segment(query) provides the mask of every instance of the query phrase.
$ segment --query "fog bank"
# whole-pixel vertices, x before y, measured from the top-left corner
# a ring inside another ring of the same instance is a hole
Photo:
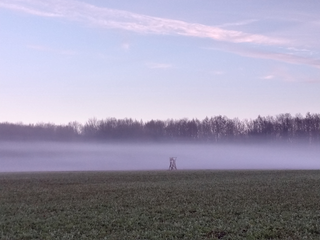
[[[177,157],[177,165],[178,169],[283,169],[320,169],[320,150],[319,146],[301,145],[268,146],[264,145],[223,145],[201,144],[125,144],[95,143],[53,143],[49,142],[37,143],[33,142],[29,143],[15,142],[0,142],[0,172],[50,171],[102,171],[125,170],[166,170],[169,166],[169,157]]]

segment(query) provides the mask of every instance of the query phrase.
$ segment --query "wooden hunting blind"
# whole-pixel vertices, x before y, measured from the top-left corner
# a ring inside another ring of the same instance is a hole
[[[176,163],[176,161],[177,157],[170,157],[170,161],[169,170],[177,170]]]

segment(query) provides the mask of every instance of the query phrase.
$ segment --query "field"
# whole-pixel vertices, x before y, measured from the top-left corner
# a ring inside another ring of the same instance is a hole
[[[144,172],[71,172],[49,173],[0,173],[0,239],[144,239],[300,239],[320,239],[320,171],[146,171]]]

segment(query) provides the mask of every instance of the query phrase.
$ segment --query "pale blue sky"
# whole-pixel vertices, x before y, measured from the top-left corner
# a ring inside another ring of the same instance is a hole
[[[320,0],[242,0],[215,1],[211,0],[125,0],[77,0],[0,0],[0,121],[32,123],[42,122],[65,123],[72,121],[84,122],[93,117],[100,119],[110,117],[123,118],[128,117],[139,120],[193,118],[203,119],[207,116],[225,115],[242,119],[282,113],[301,114],[308,112],[320,113]]]

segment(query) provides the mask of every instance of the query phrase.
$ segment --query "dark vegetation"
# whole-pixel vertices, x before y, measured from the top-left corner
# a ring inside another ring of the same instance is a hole
[[[0,239],[6,240],[51,239],[151,239],[247,239],[274,239],[320,239],[320,171],[161,171],[157,172],[103,172],[27,173],[0,173]]]
[[[270,116],[264,117],[259,116],[255,119],[249,120],[230,119],[224,116],[219,116],[208,118],[201,120],[195,119],[165,120],[167,121],[153,120],[145,122],[129,119],[120,119],[110,118],[103,120],[91,119],[83,125],[76,122],[73,122],[66,125],[57,125],[48,123],[30,124],[28,125],[20,123],[0,123],[0,140],[36,140],[71,141],[96,140],[101,141],[121,141],[125,140],[132,141],[181,141],[204,142],[250,142],[265,141],[304,142],[309,143],[320,142],[320,114],[315,114],[307,113],[306,116],[299,115],[293,116],[289,114],[281,114],[274,117]]]

